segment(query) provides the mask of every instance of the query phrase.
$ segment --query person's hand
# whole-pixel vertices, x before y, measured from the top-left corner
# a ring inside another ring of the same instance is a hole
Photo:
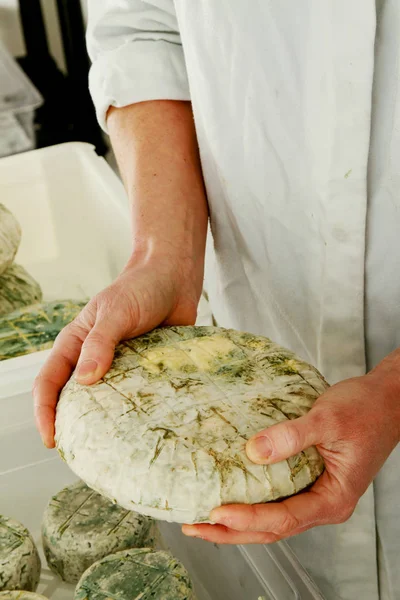
[[[400,439],[400,401],[398,375],[393,376],[393,369],[386,358],[381,368],[365,376],[344,381],[328,389],[318,400],[306,416],[276,425],[258,434],[247,443],[247,454],[252,461],[258,464],[270,464],[286,459],[307,448],[315,445],[324,459],[325,471],[312,487],[307,491],[280,502],[257,505],[233,505],[216,508],[210,515],[211,522],[217,524],[185,525],[182,530],[187,536],[199,537],[215,543],[226,544],[271,543],[300,533],[315,526],[341,523],[350,518],[358,502]]]
[[[73,322],[60,333],[56,340],[50,355],[35,381],[34,388],[35,420],[44,443],[48,447],[54,447],[54,432],[55,410],[60,392],[77,364],[76,374],[78,382],[90,385],[99,380],[109,369],[113,359],[115,347],[119,341],[139,335],[161,324],[170,325],[189,325],[195,323],[198,303],[201,294],[203,275],[203,266],[200,260],[196,268],[183,258],[175,259],[166,252],[154,259],[145,258],[132,260],[121,274],[110,286],[93,298]]]

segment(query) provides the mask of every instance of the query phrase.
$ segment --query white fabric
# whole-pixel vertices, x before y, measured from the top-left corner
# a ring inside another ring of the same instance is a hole
[[[105,126],[105,113],[110,105],[120,106],[152,98],[191,99],[210,207],[213,242],[207,261],[207,290],[217,324],[267,335],[314,363],[332,383],[347,377],[359,375],[400,344],[400,329],[397,318],[400,290],[398,233],[400,229],[400,98],[397,91],[400,79],[400,10],[398,0],[194,0],[90,0],[88,46],[94,62],[89,83],[100,123]],[[400,600],[400,581],[397,555],[400,521],[396,514],[400,489],[400,454],[395,451],[375,482],[361,500],[354,516],[344,525],[314,529],[290,542],[329,600]]]
[[[400,315],[400,175],[400,3],[396,0],[379,0],[378,21],[373,99],[373,112],[369,170],[369,199],[366,274],[366,331],[368,367],[372,367],[395,348],[400,346],[400,328],[398,319]]]

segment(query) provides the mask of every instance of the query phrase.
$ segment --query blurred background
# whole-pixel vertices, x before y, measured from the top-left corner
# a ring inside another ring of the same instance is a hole
[[[114,166],[114,160],[106,139],[98,126],[88,89],[88,74],[90,62],[86,52],[85,33],[87,14],[87,0],[0,0],[0,156],[6,156],[35,148],[40,148],[70,141],[81,141],[93,144],[98,154],[104,157]]]

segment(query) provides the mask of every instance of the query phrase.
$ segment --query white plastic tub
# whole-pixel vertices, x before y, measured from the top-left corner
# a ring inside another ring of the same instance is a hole
[[[129,211],[122,184],[103,159],[98,157],[90,145],[73,143],[31,152],[0,160],[0,199],[17,217],[22,225],[23,237],[17,259],[40,281],[46,299],[83,298],[94,294],[112,281],[124,264],[130,252]],[[0,362],[0,512],[22,521],[29,529],[40,546],[40,518],[50,497],[64,486],[75,481],[75,477],[54,451],[48,451],[43,446],[33,424],[30,389],[34,378],[47,355],[48,351]],[[313,600],[322,598],[294,555],[285,544],[239,547],[219,546],[183,537],[179,526],[161,523],[160,528],[165,545],[187,566],[194,581],[199,600],[257,600],[261,596],[267,600]],[[60,582],[47,568],[42,553],[43,569],[39,591],[52,600],[72,600],[74,587]],[[211,323],[208,308],[204,301],[200,309],[199,324]]]
[[[0,157],[12,155],[35,148],[34,115],[34,111],[43,103],[43,98],[8,51],[0,41]]]

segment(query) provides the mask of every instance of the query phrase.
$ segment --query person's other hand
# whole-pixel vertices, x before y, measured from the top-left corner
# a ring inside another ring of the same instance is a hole
[[[278,424],[254,436],[247,444],[247,454],[252,461],[258,464],[272,464],[288,458],[311,446],[316,446],[325,461],[325,471],[309,490],[280,502],[257,505],[229,505],[217,508],[211,513],[210,520],[217,524],[185,525],[182,530],[187,536],[199,537],[215,543],[226,544],[270,543],[296,535],[315,526],[340,523],[350,518],[358,502],[400,439],[400,404],[398,375],[392,376],[395,368],[387,358],[376,371],[362,377],[344,381],[328,389],[317,401],[309,413],[304,417]]]
[[[54,447],[54,432],[55,411],[59,394],[75,367],[78,382],[89,385],[98,381],[109,369],[113,359],[115,347],[121,340],[137,336],[159,325],[187,325],[194,324],[202,286],[203,270],[201,260],[196,268],[183,258],[177,260],[165,253],[161,256],[131,261],[117,279],[108,287],[93,298],[73,322],[63,329],[57,338],[50,355],[35,381],[34,388],[35,420],[44,443],[48,447]]]

